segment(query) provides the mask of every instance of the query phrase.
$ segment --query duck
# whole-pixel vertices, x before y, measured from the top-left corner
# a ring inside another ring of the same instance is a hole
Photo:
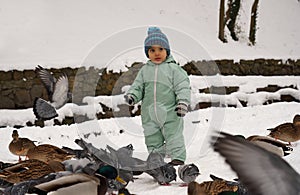
[[[271,131],[268,136],[286,142],[288,142],[290,146],[291,144],[291,142],[295,142],[299,140],[300,140],[300,114],[299,116],[298,114],[294,116],[293,121],[292,123],[284,123],[277,126],[276,127],[267,129],[267,130]]]
[[[37,179],[47,175],[56,172],[64,170],[62,169],[51,165],[55,164],[53,161],[53,164],[48,164],[42,161],[35,159],[28,159],[30,160],[26,160],[19,162],[4,169],[0,171],[0,178],[8,182],[13,183],[17,183],[32,179]]]
[[[56,109],[58,109],[65,105],[71,98],[71,93],[69,92],[69,88],[68,79],[67,75],[64,73],[57,79],[49,72],[41,66],[39,64],[36,68],[36,71],[45,87],[47,91],[50,102],[38,97],[35,98],[33,105],[33,111],[35,115],[38,119],[49,120],[58,116]]]
[[[17,130],[13,130],[12,135],[13,140],[10,142],[8,147],[10,152],[15,155],[19,156],[19,161],[22,161],[21,156],[27,156],[27,154],[28,150],[35,147],[36,145],[33,141],[27,138],[23,137],[19,137],[18,131]]]
[[[248,190],[250,194],[296,194],[300,194],[300,174],[292,168],[283,158],[256,145],[247,140],[239,138],[228,133],[222,132],[218,135],[213,135],[211,138],[211,145],[215,151],[225,158],[225,161],[237,175],[239,180]]]
[[[224,179],[220,177],[218,177],[212,174],[209,175],[210,177],[213,181],[218,180],[222,180],[226,181],[227,185],[232,186],[237,186],[238,189],[235,191],[224,191],[218,194],[221,195],[249,195],[248,190],[238,179],[233,179],[233,181],[229,181]]]
[[[56,161],[60,162],[71,159],[72,158],[76,156],[77,155],[71,154],[70,154],[64,150],[56,146],[49,144],[42,144],[40,145],[39,145],[29,149],[27,153],[27,157],[30,159],[39,159],[39,160],[47,163],[50,161]]]
[[[199,184],[198,182],[194,181],[190,182],[188,185],[188,190],[187,188],[188,194],[189,195],[218,195],[222,193],[223,192],[236,192],[238,189],[238,187],[233,185],[229,185],[226,180],[216,180],[212,181],[205,181]]]
[[[289,155],[293,150],[293,148],[289,146],[289,144],[283,142],[275,139],[271,137],[267,136],[257,135],[252,135],[246,138],[244,136],[240,135],[236,135],[236,136],[247,140],[269,151],[274,153],[281,157],[283,157]]]
[[[34,186],[34,188],[38,189],[46,193],[52,192],[53,194],[60,195],[68,194],[77,195],[85,194],[86,195],[95,195],[93,194],[101,195],[105,195],[107,191],[107,179],[115,179],[121,182],[125,182],[120,178],[119,178],[117,169],[110,165],[103,165],[95,171],[95,174],[91,175],[84,173],[76,173],[57,178],[57,179],[47,182]]]

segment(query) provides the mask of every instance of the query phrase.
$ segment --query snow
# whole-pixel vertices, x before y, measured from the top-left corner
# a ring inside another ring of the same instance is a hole
[[[146,35],[147,27],[153,25],[161,27],[168,37],[174,57],[182,64],[188,61],[207,59],[232,59],[236,61],[243,59],[268,58],[281,59],[300,59],[299,33],[300,27],[296,20],[300,15],[300,3],[295,0],[278,1],[259,1],[258,16],[257,45],[249,46],[247,40],[250,16],[251,2],[242,1],[242,13],[238,20],[241,30],[239,43],[230,39],[227,32],[228,43],[224,44],[217,39],[218,31],[218,16],[219,2],[208,0],[192,0],[187,2],[178,0],[152,1],[148,3],[136,0],[130,0],[125,3],[121,0],[114,0],[105,2],[90,0],[84,2],[67,0],[40,1],[32,0],[21,2],[14,0],[1,0],[0,17],[0,69],[5,71],[14,70],[34,69],[38,63],[46,68],[74,67],[85,66],[106,67],[114,71],[124,71],[134,62],[142,62],[146,60],[143,50],[143,42]],[[192,108],[200,101],[222,102],[223,107],[213,107],[190,112],[185,116],[185,137],[187,149],[187,163],[193,163],[199,166],[201,174],[197,179],[198,183],[209,179],[209,173],[231,180],[236,177],[222,157],[213,152],[209,144],[210,136],[215,132],[221,131],[248,136],[256,134],[267,135],[267,129],[285,122],[291,122],[295,114],[300,113],[300,105],[296,102],[285,102],[263,105],[268,100],[276,100],[282,95],[288,94],[300,101],[299,76],[274,76],[270,77],[256,76],[190,76],[192,91]],[[78,138],[83,138],[97,147],[104,148],[107,144],[117,148],[131,143],[135,149],[134,156],[143,159],[147,156],[140,116],[97,120],[95,114],[103,112],[100,102],[118,112],[120,104],[124,103],[123,94],[111,96],[84,97],[83,101],[84,105],[69,103],[59,109],[57,119],[61,121],[67,116],[86,114],[90,120],[72,125],[55,126],[53,120],[47,121],[44,128],[25,125],[29,121],[33,123],[35,119],[32,108],[20,110],[0,109],[0,160],[6,162],[17,162],[18,157],[7,151],[14,125],[24,126],[18,130],[21,137],[27,137],[41,144],[49,143],[60,147],[65,146],[76,149],[81,148],[73,141]],[[179,186],[179,179],[170,186],[159,186],[149,175],[143,174],[133,183],[129,183],[128,188],[132,194],[187,194],[187,189]],[[199,93],[200,89],[212,87],[239,87],[238,92],[215,95]],[[300,171],[300,145],[296,141],[293,153],[284,158],[295,170]],[[256,88],[263,88],[269,85],[277,85],[281,87],[293,86],[293,88],[284,88],[274,92],[256,92]],[[240,101],[247,101],[247,107],[242,107]],[[236,104],[236,108],[227,106]],[[123,88],[124,93],[129,86]]]

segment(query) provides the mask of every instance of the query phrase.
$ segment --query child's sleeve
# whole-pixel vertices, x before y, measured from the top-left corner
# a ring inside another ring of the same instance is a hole
[[[176,95],[176,99],[177,103],[184,103],[187,105],[189,105],[191,100],[191,96],[190,81],[188,76],[186,72],[180,66],[179,65],[177,69],[175,69],[173,76],[174,74],[173,81],[174,87],[174,91]]]
[[[142,68],[138,73],[135,79],[130,88],[127,92],[127,95],[132,95],[134,99],[134,103],[136,103],[142,100],[143,99],[144,89],[144,84],[143,73]]]

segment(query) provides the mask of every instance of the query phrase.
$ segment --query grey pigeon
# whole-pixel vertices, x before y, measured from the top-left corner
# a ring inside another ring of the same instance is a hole
[[[145,172],[146,173],[153,177],[160,185],[168,185],[171,181],[176,180],[177,175],[176,174],[176,169],[171,165],[165,162],[164,161],[163,156],[160,154],[155,152],[151,152],[147,158],[148,168]]]
[[[200,173],[198,167],[194,164],[193,163],[191,164],[180,165],[178,169],[178,174],[180,179],[186,183],[191,183],[189,182],[195,181],[195,180]]]
[[[64,74],[57,79],[45,69],[43,67],[39,66],[36,69],[36,70],[43,83],[46,88],[50,102],[48,102],[45,100],[41,98],[37,98],[34,100],[33,109],[34,113],[38,119],[42,119],[47,120],[54,118],[59,115],[55,112],[57,111],[55,110],[60,108],[71,98],[71,94],[69,90],[68,78],[66,74]]]
[[[99,149],[95,147],[90,143],[88,143],[82,139],[76,139],[75,142],[77,144],[85,151],[97,162],[101,162],[114,166],[116,160],[112,159],[111,155],[105,150],[101,149]]]
[[[109,146],[107,146],[109,152],[105,150],[101,149],[98,149],[95,147],[90,143],[88,143],[81,139],[76,139],[75,142],[76,143],[90,154],[97,162],[101,162],[105,164],[108,164],[118,169],[119,175],[126,183],[125,184],[118,181],[114,179],[107,179],[108,191],[117,191],[123,188],[125,188],[130,181],[133,181],[133,174],[132,169],[130,164],[125,164],[129,166],[127,167],[123,167],[125,166],[119,163],[124,160],[125,160],[125,156],[130,159],[132,155],[133,147],[130,143],[129,145],[116,150]]]
[[[77,159],[86,158],[90,160],[91,160],[91,156],[87,153],[89,152],[85,150],[74,149],[64,146],[63,145],[62,149],[70,154],[76,155],[75,156]]]
[[[258,195],[280,195],[284,194],[295,195],[300,195],[300,175],[283,159],[277,155],[270,152],[260,147],[255,145],[248,141],[226,133],[221,133],[221,136],[212,136],[212,143],[214,150],[222,155],[226,161],[237,174],[240,181],[244,184],[251,194]]]

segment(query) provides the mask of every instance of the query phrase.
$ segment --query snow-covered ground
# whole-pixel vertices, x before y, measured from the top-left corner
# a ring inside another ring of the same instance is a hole
[[[262,106],[255,106],[239,108],[231,108],[227,107],[219,108],[209,108],[191,112],[186,115],[185,120],[185,128],[184,132],[185,136],[187,151],[187,159],[186,163],[195,163],[200,169],[201,174],[196,181],[201,182],[209,179],[209,174],[213,174],[228,179],[232,179],[236,177],[235,173],[231,171],[229,167],[219,155],[212,151],[209,144],[210,136],[216,131],[222,131],[247,136],[256,134],[261,135],[267,135],[268,131],[266,129],[285,122],[290,122],[295,114],[300,113],[300,103],[278,103]],[[73,148],[81,148],[73,142],[77,138],[84,138],[84,135],[91,134],[85,140],[98,147],[105,148],[106,144],[110,145],[116,148],[132,143],[135,150],[134,151],[134,156],[142,159],[146,158],[147,154],[141,127],[140,116],[132,118],[128,117],[88,121],[83,123],[66,126],[45,126],[44,128],[36,127],[22,127],[19,131],[20,136],[36,140],[38,144],[49,143],[60,147],[65,146]],[[141,174],[133,183],[129,183],[128,188],[132,193],[139,194],[186,194],[187,189],[183,187],[179,187],[180,179],[172,182],[173,186],[159,186],[148,174]],[[0,160],[7,162],[17,162],[18,158],[9,152],[8,145],[11,140],[11,134],[14,128],[12,127],[0,128]],[[300,171],[300,147],[297,142],[294,151],[289,156],[283,157],[298,171]],[[22,117],[23,114],[15,111],[14,118]]]
[[[300,59],[300,26],[296,19],[300,17],[300,3],[296,0],[259,1],[258,14],[257,44],[249,47],[247,39],[252,1],[242,0],[241,14],[237,21],[240,27],[240,42],[235,42],[230,39],[227,31],[228,43],[224,44],[217,39],[218,33],[219,1],[203,0],[180,1],[174,0],[144,2],[137,0],[124,1],[120,0],[103,1],[89,0],[83,2],[71,0],[28,0],[23,2],[14,0],[0,0],[0,69],[6,71],[14,69],[34,69],[38,63],[46,68],[77,67],[81,65],[103,67],[116,71],[123,70],[133,62],[146,60],[142,48],[148,25],[159,26],[168,36],[174,56],[183,65],[185,61],[208,59],[253,59],[257,58]],[[197,178],[198,182],[208,180],[211,173],[230,180],[237,177],[225,163],[209,146],[210,135],[217,130],[247,136],[255,134],[268,135],[266,129],[285,122],[291,122],[295,114],[300,113],[300,104],[295,102],[286,102],[263,105],[266,100],[276,100],[280,95],[287,94],[292,95],[295,99],[300,100],[299,89],[300,83],[299,76],[264,77],[260,76],[239,77],[235,76],[224,76],[208,77],[190,76],[193,92],[193,106],[199,101],[210,100],[215,98],[223,101],[224,105],[235,104],[238,108],[226,107],[215,107],[189,112],[185,118],[185,136],[188,155],[186,163],[195,163],[200,169],[201,175]],[[87,113],[91,120],[83,123],[66,126],[53,126],[53,120],[47,122],[45,128],[24,126],[19,131],[20,136],[36,140],[39,144],[48,143],[59,146],[67,146],[73,148],[80,148],[73,141],[90,133],[86,140],[98,147],[104,147],[108,144],[116,148],[132,143],[135,149],[134,156],[144,159],[147,155],[139,116],[96,120],[95,113],[103,111],[97,102],[103,103],[116,110],[123,101],[122,96],[100,96],[98,97],[87,97],[83,100],[89,104],[85,106],[78,106],[74,104],[67,104],[58,111],[60,121],[65,116],[76,114]],[[14,125],[25,125],[27,121],[33,122],[35,118],[31,108],[22,110],[0,110],[0,126],[7,126],[0,129],[0,161],[16,162],[18,158],[7,151]],[[134,194],[186,194],[188,189],[177,186],[179,179],[171,186],[158,186],[149,175],[143,174],[135,182],[128,185],[128,189]],[[213,86],[239,86],[239,91],[226,96],[213,96],[199,93],[198,89]],[[296,142],[293,153],[285,158],[296,170],[300,172],[300,149]],[[270,84],[275,84],[282,87],[293,85],[296,89],[282,89],[274,93],[255,93],[255,88],[264,87]],[[241,107],[237,100],[247,100],[249,107]]]

